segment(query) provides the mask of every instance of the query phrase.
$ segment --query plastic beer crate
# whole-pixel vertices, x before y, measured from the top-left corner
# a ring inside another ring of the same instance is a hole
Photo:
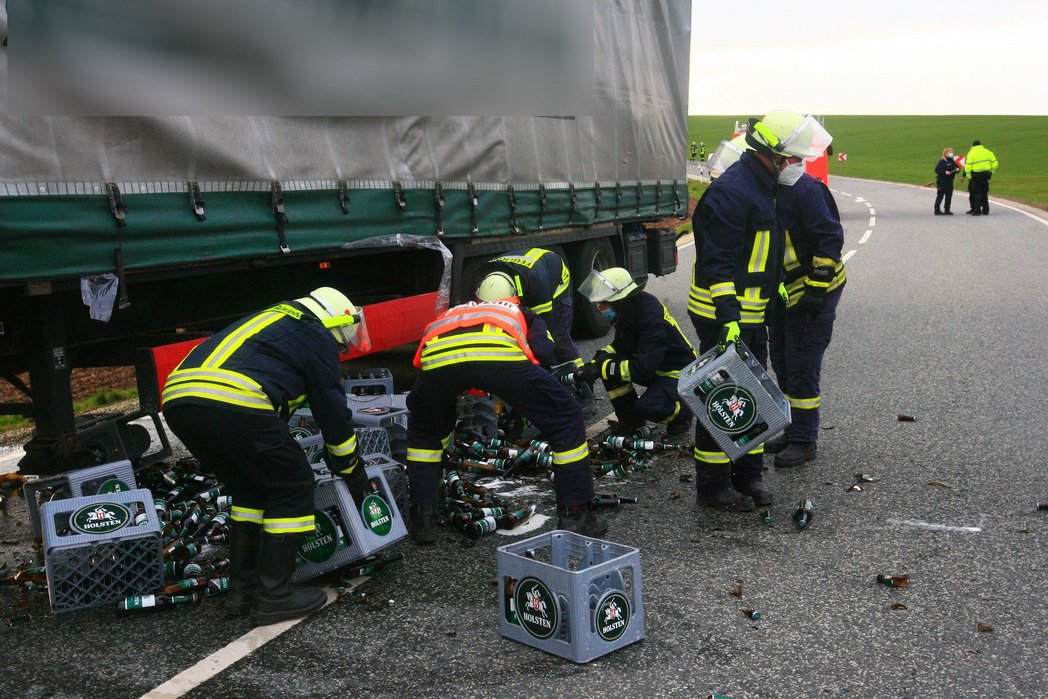
[[[366,454],[362,457],[367,467],[376,466],[382,470],[391,494],[406,524],[410,524],[408,509],[408,502],[409,492],[405,466],[395,460],[388,455],[379,453]]]
[[[78,497],[103,493],[128,491],[137,488],[133,465],[127,459],[69,472],[28,482],[24,486],[24,492],[32,530],[35,539],[40,539],[42,535],[40,519],[40,505],[38,501],[38,492],[52,488],[56,490],[56,499],[62,497]]]
[[[394,385],[392,373],[387,367],[353,372],[343,380],[344,390],[347,395],[361,396],[390,394],[394,394]]]
[[[396,424],[406,427],[408,414],[406,407],[401,407],[402,400],[394,399],[392,395],[362,396],[347,395],[348,404],[353,413],[353,420],[357,425],[365,427],[385,427],[392,424]]]
[[[457,430],[481,434],[490,439],[498,438],[498,428],[499,416],[495,398],[488,394],[468,392],[459,396],[457,402]]]
[[[712,349],[681,370],[678,386],[679,396],[689,407],[730,460],[735,461],[790,425],[791,416],[789,402],[744,344],[740,342],[729,346],[725,352],[718,355],[717,348]],[[763,430],[756,429],[762,421],[767,425]]]
[[[500,630],[502,635],[578,663],[584,663],[644,638],[644,611],[638,549],[559,530],[555,530],[526,540],[497,548],[497,557],[500,609]]]
[[[128,596],[152,593],[162,585],[163,566],[160,523],[153,505],[153,495],[146,489],[131,490],[46,502],[42,507],[43,546],[51,606],[55,612],[65,612],[113,603]]]
[[[351,495],[345,482],[338,477],[318,481],[315,494],[316,530],[303,541],[299,551],[299,562],[293,577],[295,581],[308,580],[372,554],[397,542],[406,536],[407,530],[389,485],[382,465],[376,464],[366,468],[369,478],[378,480],[381,497],[370,495],[358,507]]]

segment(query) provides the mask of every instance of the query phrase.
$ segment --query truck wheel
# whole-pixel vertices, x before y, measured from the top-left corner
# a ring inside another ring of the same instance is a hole
[[[578,293],[577,288],[593,269],[603,270],[617,265],[611,242],[604,238],[585,240],[569,261],[574,296],[573,336],[584,339],[603,337],[611,329],[611,325],[587,298]]]

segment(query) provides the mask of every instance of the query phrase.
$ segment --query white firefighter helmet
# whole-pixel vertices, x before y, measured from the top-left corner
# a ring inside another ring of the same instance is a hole
[[[624,267],[613,267],[600,271],[594,269],[579,287],[579,292],[593,303],[612,303],[623,300],[633,295],[641,290],[647,281],[646,277],[642,278],[638,283]]]
[[[721,142],[708,161],[708,166],[711,171],[723,173],[729,167],[740,159],[743,153],[748,150],[752,150],[752,147],[745,141],[745,134],[740,134],[729,141],[725,140]]]
[[[519,294],[514,281],[509,273],[497,270],[486,275],[476,289],[475,295],[480,301],[490,302],[514,298]]]
[[[750,120],[746,140],[749,145],[758,150],[772,155],[799,157],[808,161],[813,160],[824,152],[832,141],[832,137],[815,117],[787,110],[777,110],[769,113],[761,120]]]
[[[338,344],[345,349],[352,345],[363,351],[369,351],[371,346],[363,310],[353,305],[347,297],[339,291],[330,287],[322,287],[312,291],[309,295],[295,300],[310,310],[332,334]]]

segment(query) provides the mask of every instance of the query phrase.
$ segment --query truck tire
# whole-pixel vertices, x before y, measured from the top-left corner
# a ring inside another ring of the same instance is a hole
[[[574,298],[573,336],[584,339],[603,337],[611,329],[611,325],[597,309],[595,305],[577,291],[578,287],[593,269],[601,270],[616,266],[615,254],[610,241],[604,237],[584,241],[568,262],[571,273]]]

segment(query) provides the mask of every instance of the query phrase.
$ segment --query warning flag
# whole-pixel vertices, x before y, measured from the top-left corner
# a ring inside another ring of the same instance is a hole
[[[838,155],[838,161],[843,162],[847,160],[847,153],[841,151]]]

